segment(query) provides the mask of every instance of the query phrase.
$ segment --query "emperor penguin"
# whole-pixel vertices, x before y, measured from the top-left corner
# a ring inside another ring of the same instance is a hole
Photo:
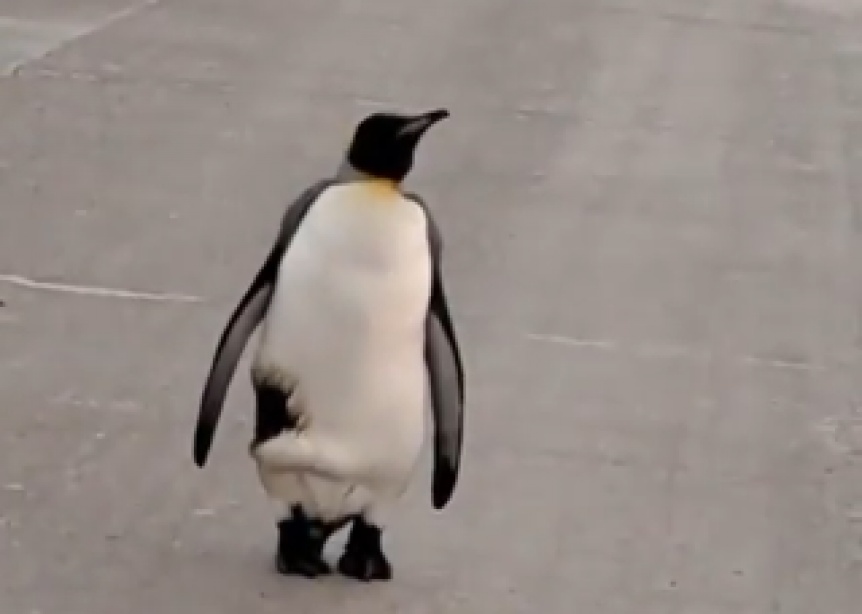
[[[249,448],[265,493],[279,505],[276,568],[280,573],[314,578],[332,571],[321,552],[332,533],[351,524],[344,552],[337,561],[338,573],[363,581],[392,579],[392,566],[383,551],[380,538],[393,509],[414,475],[425,437],[425,386],[427,381],[434,428],[432,502],[440,510],[450,501],[459,475],[464,425],[465,377],[458,342],[449,309],[441,267],[442,243],[440,230],[421,196],[404,191],[401,184],[412,168],[418,142],[431,126],[450,116],[446,109],[417,114],[373,113],[359,122],[337,172],[306,189],[286,210],[275,244],[230,318],[220,338],[203,391],[194,440],[194,460],[199,467],[205,464],[230,382],[250,336],[261,323],[258,347],[250,371],[256,402],[255,432]]]

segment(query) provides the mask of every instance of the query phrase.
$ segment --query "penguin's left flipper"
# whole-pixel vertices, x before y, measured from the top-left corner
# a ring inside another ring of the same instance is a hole
[[[427,207],[417,194],[406,195],[417,202],[425,212],[427,222],[429,245],[432,258],[432,287],[425,327],[425,356],[434,422],[434,466],[432,494],[433,505],[437,509],[443,508],[450,500],[458,479],[463,440],[464,422],[465,375],[457,337],[450,314],[442,275],[441,264],[443,243],[439,228]]]
[[[292,203],[288,206],[282,220],[279,234],[268,256],[251,284],[232,314],[220,338],[203,391],[194,438],[194,462],[202,467],[206,462],[229,385],[248,340],[265,315],[269,305],[281,260],[302,220],[318,196],[327,188],[335,183],[335,179],[326,179],[317,182],[308,188]]]

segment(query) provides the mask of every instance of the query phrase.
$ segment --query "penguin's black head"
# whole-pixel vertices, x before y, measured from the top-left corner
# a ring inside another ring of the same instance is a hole
[[[398,182],[402,181],[412,168],[415,149],[421,137],[429,127],[449,116],[449,112],[443,108],[418,115],[405,115],[386,113],[375,113],[362,120],[357,127],[347,153],[347,160],[354,169],[369,175]]]

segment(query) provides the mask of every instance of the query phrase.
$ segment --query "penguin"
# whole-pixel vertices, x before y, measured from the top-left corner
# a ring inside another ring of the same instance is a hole
[[[275,244],[231,316],[219,340],[203,390],[194,438],[193,457],[199,468],[205,465],[230,382],[249,338],[260,324],[259,343],[250,368],[256,403],[256,421],[249,450],[265,493],[279,506],[275,563],[279,573],[313,578],[333,572],[321,553],[331,534],[350,524],[347,541],[336,567],[341,575],[363,581],[392,579],[392,566],[382,548],[382,534],[396,505],[414,475],[425,437],[425,394],[427,382],[433,427],[432,505],[439,511],[449,503],[458,480],[464,430],[465,372],[448,303],[441,266],[443,243],[439,227],[420,195],[403,190],[402,183],[412,168],[418,143],[429,128],[450,116],[445,108],[420,114],[372,113],[358,123],[336,173],[311,185],[286,209]]]

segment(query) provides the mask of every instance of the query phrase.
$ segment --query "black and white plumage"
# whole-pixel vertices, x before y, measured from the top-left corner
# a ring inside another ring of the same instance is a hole
[[[429,383],[434,429],[433,505],[439,509],[448,504],[458,479],[464,428],[464,369],[444,287],[441,265],[442,241],[439,229],[421,197],[403,191],[400,184],[411,168],[416,144],[428,128],[449,115],[442,110],[414,116],[374,114],[359,123],[344,163],[334,177],[316,182],[287,208],[277,240],[259,272],[232,315],[220,339],[202,397],[194,445],[194,460],[201,467],[206,461],[227,390],[248,339],[262,322],[262,334],[251,372],[257,400],[256,432],[251,447],[265,491],[286,506],[279,527],[278,565],[283,572],[315,576],[329,570],[319,554],[328,535],[349,521],[354,524],[339,566],[341,572],[364,580],[391,578],[391,568],[380,547],[380,535],[388,512],[407,486],[420,453],[424,435],[424,383]]]

